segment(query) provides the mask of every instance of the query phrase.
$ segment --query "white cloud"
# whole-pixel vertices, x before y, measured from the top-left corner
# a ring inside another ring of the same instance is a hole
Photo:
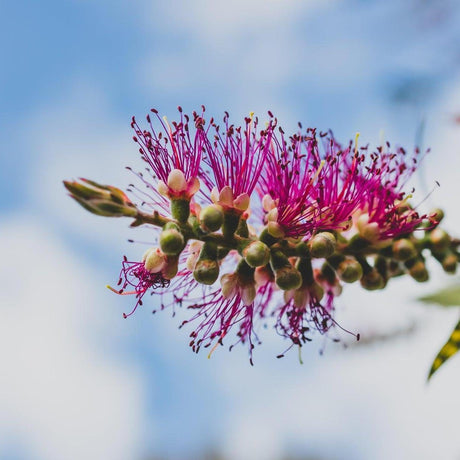
[[[0,296],[2,319],[0,323],[0,346],[2,350],[2,371],[0,379],[0,455],[6,455],[6,448],[18,449],[29,458],[46,459],[120,459],[133,458],[139,455],[140,439],[144,423],[142,381],[136,367],[106,351],[107,343],[115,345],[115,340],[122,341],[127,339],[110,315],[102,315],[106,308],[103,299],[95,297],[97,282],[102,284],[98,274],[82,264],[76,255],[66,250],[51,232],[38,223],[24,218],[16,218],[1,227],[0,253],[2,254],[1,275],[3,286]]]

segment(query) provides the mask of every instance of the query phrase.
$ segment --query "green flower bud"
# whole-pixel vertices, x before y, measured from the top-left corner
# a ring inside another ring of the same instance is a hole
[[[178,257],[176,256],[167,256],[166,258],[166,262],[165,266],[162,271],[162,275],[167,279],[171,279],[175,277],[177,275],[178,269]]]
[[[375,269],[373,269],[367,273],[360,279],[360,283],[363,288],[367,290],[376,290],[384,288],[386,284],[384,279],[380,273]]]
[[[165,254],[170,255],[178,255],[183,249],[185,245],[185,241],[183,236],[177,229],[173,228],[169,228],[162,231],[159,240],[161,249]]]
[[[410,259],[416,257],[417,251],[414,245],[410,240],[406,239],[401,239],[394,242],[393,247],[393,257],[397,260],[401,261],[405,261]]]
[[[355,259],[351,258],[347,258],[341,262],[338,266],[336,270],[338,277],[343,281],[347,283],[352,283],[362,278],[363,272],[361,265]]]
[[[309,245],[310,253],[312,258],[326,258],[330,256],[334,253],[336,246],[336,240],[333,234],[329,232],[321,232],[316,235],[309,241]]]
[[[224,219],[224,215],[220,206],[214,204],[202,209],[199,217],[201,224],[201,226],[205,231],[212,232],[219,230],[223,223]]]
[[[442,209],[436,208],[430,212],[430,215],[439,223],[443,220],[444,216],[444,213]]]
[[[269,262],[270,256],[270,251],[267,245],[260,241],[254,241],[247,246],[243,251],[243,255],[247,263],[252,267],[264,266]]]
[[[276,284],[280,289],[285,290],[293,290],[297,289],[301,286],[302,282],[302,278],[300,272],[296,268],[291,265],[279,269],[275,271],[275,280]]]
[[[164,267],[166,262],[166,258],[164,253],[158,248],[151,248],[146,251],[143,257],[144,265],[146,270],[152,273],[157,273],[161,271]]]
[[[450,243],[450,239],[449,235],[445,231],[438,227],[431,232],[429,236],[432,250],[436,252],[441,252],[445,250],[449,247]]]
[[[193,275],[196,281],[202,284],[208,285],[212,285],[219,277],[219,266],[217,260],[198,260],[195,266],[195,271],[194,269]]]
[[[442,266],[445,272],[453,274],[455,274],[457,269],[458,259],[456,255],[452,253],[450,253],[446,255],[442,261]]]
[[[410,265],[409,272],[410,276],[414,279],[419,282],[424,282],[428,280],[429,279],[429,275],[425,265],[423,261],[421,260],[417,260],[412,264]]]

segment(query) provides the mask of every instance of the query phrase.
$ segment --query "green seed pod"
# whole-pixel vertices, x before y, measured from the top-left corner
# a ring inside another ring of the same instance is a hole
[[[309,245],[310,253],[312,258],[326,258],[330,256],[334,253],[336,246],[336,240],[333,234],[329,232],[321,232],[316,235],[309,241]]]
[[[270,251],[267,245],[260,241],[254,241],[247,246],[243,251],[243,255],[245,259],[249,266],[254,267],[262,266],[266,265],[269,261],[270,257]]]
[[[183,250],[185,245],[185,241],[183,236],[177,229],[173,228],[169,228],[162,231],[159,240],[160,246],[163,252],[168,255],[178,255]]]
[[[338,277],[343,281],[347,283],[352,283],[360,279],[363,274],[363,270],[360,264],[354,258],[347,258],[339,264],[336,270]]]
[[[397,260],[401,261],[405,261],[410,259],[416,257],[417,251],[414,245],[410,240],[406,239],[401,239],[394,242],[393,247],[393,257]]]
[[[223,223],[224,219],[224,215],[222,211],[222,208],[218,205],[213,204],[213,205],[208,206],[201,210],[199,218],[200,218],[201,226],[205,231],[212,232],[219,230]]]

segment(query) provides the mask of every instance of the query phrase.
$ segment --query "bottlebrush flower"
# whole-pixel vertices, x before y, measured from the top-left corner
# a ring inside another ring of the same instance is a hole
[[[257,117],[246,117],[242,127],[231,125],[226,112],[222,129],[212,120],[206,125],[202,114],[193,113],[194,128],[180,107],[180,120],[170,124],[152,109],[162,128],[157,134],[148,115],[149,130],[142,130],[133,117],[132,125],[142,158],[148,165],[149,177],[138,174],[148,189],[134,189],[151,213],[139,208],[119,189],[87,180],[63,182],[73,199],[93,214],[112,217],[131,217],[131,226],[149,225],[158,228],[156,240],[160,246],[148,250],[140,262],[123,260],[116,294],[135,296],[135,306],[125,317],[134,313],[147,292],[158,295],[160,308],[184,306],[189,318],[180,324],[193,326],[190,345],[195,352],[212,346],[209,355],[233,333],[237,342],[248,343],[252,362],[252,349],[257,339],[258,325],[274,319],[276,331],[298,347],[311,340],[313,331],[325,334],[338,323],[333,319],[335,298],[341,293],[343,283],[360,282],[362,288],[369,290],[384,289],[392,277],[408,274],[419,283],[430,277],[425,261],[428,250],[447,272],[454,273],[458,262],[458,241],[437,226],[444,214],[438,210],[428,216],[420,214],[408,204],[405,188],[419,161],[418,151],[409,156],[402,148],[392,152],[389,145],[369,154],[366,147],[358,148],[357,139],[344,147],[330,134],[308,129],[289,136],[275,133],[277,121],[271,114],[266,129],[259,130]],[[248,225],[250,199],[255,190],[265,213],[261,214],[260,206],[253,207],[262,229]],[[423,227],[424,238],[416,238],[412,231]],[[201,180],[205,186],[197,196]]]
[[[360,159],[355,157],[351,145],[343,149],[330,134],[321,134],[322,142],[318,142],[316,129],[308,129],[306,135],[297,134],[286,140],[283,131],[280,139],[274,139],[271,145],[265,172],[261,184],[261,192],[265,195],[263,201],[264,209],[268,212],[269,230],[271,222],[279,226],[279,234],[294,237],[312,234],[319,231],[345,229],[349,226],[352,214],[359,206],[361,201],[360,190],[353,180],[361,163]]]
[[[161,119],[155,109],[150,110],[158,119],[163,130],[157,134],[149,114],[146,118],[151,130],[141,129],[133,116],[131,125],[135,132],[134,140],[139,146],[139,150],[143,159],[150,167],[155,179],[158,180],[158,190],[160,194],[171,199],[178,199],[183,198],[189,200],[199,189],[199,182],[198,177],[205,140],[204,126],[205,122],[203,117],[204,109],[202,114],[193,113],[193,119],[196,130],[191,134],[189,123],[190,119],[188,115],[184,115],[179,106],[180,122],[172,122],[172,128],[165,118]]]
[[[401,147],[392,152],[387,142],[385,152],[383,147],[379,147],[376,152],[366,156],[364,152],[368,147],[362,148],[360,155],[365,166],[354,178],[354,182],[361,195],[360,210],[355,217],[358,232],[369,241],[386,240],[409,234],[422,225],[430,222],[436,224],[435,218],[426,214],[420,214],[407,203],[412,195],[408,195],[404,189],[408,181],[417,168],[419,162],[423,157],[417,148],[411,156]]]
[[[249,207],[250,197],[258,183],[267,155],[274,125],[270,122],[267,128],[258,132],[258,119],[252,115],[245,118],[245,125],[241,127],[236,127],[229,122],[229,115],[226,111],[224,118],[224,133],[219,126],[212,122],[215,133],[214,139],[206,142],[206,154],[203,159],[204,165],[200,177],[211,192],[211,200],[227,209],[235,209],[243,212]]]

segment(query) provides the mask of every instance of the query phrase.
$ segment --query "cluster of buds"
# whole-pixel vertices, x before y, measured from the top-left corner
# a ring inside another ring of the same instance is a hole
[[[140,304],[146,292],[170,295],[170,304],[186,306],[193,314],[180,325],[195,323],[190,344],[194,351],[213,345],[212,352],[233,329],[238,342],[248,343],[251,354],[259,325],[273,320],[276,331],[290,341],[290,345],[302,346],[316,332],[325,334],[338,325],[334,318],[334,300],[342,291],[342,284],[359,282],[365,290],[384,290],[391,278],[407,274],[418,282],[426,282],[429,276],[425,263],[429,252],[447,273],[455,273],[459,259],[459,242],[439,227],[444,214],[439,209],[423,215],[410,204],[404,188],[423,156],[417,149],[410,155],[403,148],[392,149],[389,143],[369,153],[367,146],[358,147],[358,137],[346,145],[339,144],[331,133],[319,133],[314,129],[301,130],[287,138],[270,111],[265,129],[259,129],[258,120],[252,113],[240,127],[230,124],[227,112],[221,127],[211,119],[207,123],[202,113],[193,113],[192,121],[179,107],[180,121],[171,124],[152,110],[160,125],[158,134],[149,115],[147,129],[141,129],[133,117],[134,139],[148,168],[137,175],[147,187],[147,192],[132,186],[128,191],[143,199],[137,207],[118,189],[86,180],[63,182],[73,198],[88,211],[98,215],[114,217],[126,216],[134,219],[132,226],[149,225],[159,230],[156,241],[138,262],[123,261],[118,290],[110,288],[120,294],[135,294],[137,301],[129,317]]]

